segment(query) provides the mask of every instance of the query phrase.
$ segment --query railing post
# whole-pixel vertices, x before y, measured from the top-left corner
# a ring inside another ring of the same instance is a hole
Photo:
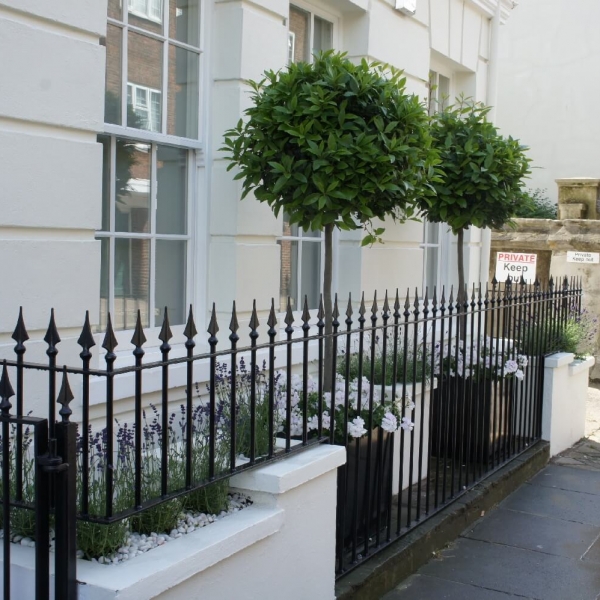
[[[77,524],[76,471],[76,447],[77,425],[69,421],[72,412],[69,405],[73,397],[68,381],[65,367],[63,374],[63,379],[57,402],[62,405],[59,414],[63,420],[55,426],[56,440],[56,448],[58,456],[62,458],[62,463],[53,469],[56,477],[55,491],[56,495],[55,532],[56,537],[55,570],[55,599],[76,600],[77,596],[76,561],[76,528]]]

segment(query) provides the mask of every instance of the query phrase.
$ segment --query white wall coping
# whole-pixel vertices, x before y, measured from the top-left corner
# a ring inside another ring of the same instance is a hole
[[[575,357],[573,353],[564,352],[560,352],[550,356],[546,358],[544,364],[545,368],[559,368],[568,365],[573,362]]]
[[[244,490],[265,492],[273,494],[282,494],[343,465],[346,461],[346,451],[345,447],[326,444],[321,444],[308,451],[300,452],[294,456],[287,458],[258,469],[245,471],[230,478],[230,487]]]
[[[167,543],[130,561],[113,565],[107,565],[81,560],[77,560],[77,578],[79,582],[80,600],[100,600],[103,596],[101,589],[110,592],[113,598],[116,591],[120,600],[136,600],[140,598],[152,598],[238,552],[279,531],[283,523],[285,513],[281,508],[253,505],[197,531]]]
[[[569,375],[575,375],[583,371],[591,369],[595,363],[595,357],[591,356],[588,356],[582,359],[574,360],[569,366]]]

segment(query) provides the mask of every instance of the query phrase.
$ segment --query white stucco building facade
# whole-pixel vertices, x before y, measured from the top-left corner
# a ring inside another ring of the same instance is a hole
[[[0,341],[9,356],[13,343],[10,337],[21,305],[32,340],[42,338],[52,306],[64,341],[61,358],[77,360],[75,344],[86,309],[96,330],[102,331],[110,310],[121,346],[128,351],[135,316],[140,309],[150,348],[155,346],[164,308],[168,307],[175,335],[182,331],[188,305],[192,305],[202,327],[213,301],[224,318],[235,299],[241,318],[247,317],[255,299],[261,316],[289,294],[296,309],[304,292],[314,300],[320,291],[322,240],[293,230],[252,198],[240,202],[240,189],[219,150],[225,130],[236,123],[249,102],[247,79],[260,79],[264,69],[283,69],[289,60],[310,59],[310,49],[334,47],[355,60],[365,57],[404,69],[409,90],[427,100],[433,81],[436,95],[453,97],[461,93],[492,104],[495,93],[495,49],[501,27],[513,7],[508,0],[419,0],[415,2],[382,0],[259,0],[252,2],[241,0],[0,0],[0,127],[0,323]],[[453,284],[455,250],[445,229],[416,223],[397,225],[386,223],[385,244],[361,249],[359,233],[337,235],[335,251],[335,288],[342,296],[423,289],[425,284]],[[470,283],[487,278],[487,236],[476,230],[468,235],[467,270]],[[27,359],[35,359],[35,343]]]
[[[600,92],[600,83],[595,75],[600,64],[600,41],[594,27],[600,17],[600,4],[592,0],[574,0],[568,3],[557,0],[528,0],[521,3],[514,11],[501,37],[498,64],[499,82],[497,121],[503,132],[510,134],[529,146],[534,168],[527,187],[546,189],[548,197],[556,202],[558,197],[557,178],[599,177],[600,150],[597,141],[600,131],[600,123],[593,117]]]

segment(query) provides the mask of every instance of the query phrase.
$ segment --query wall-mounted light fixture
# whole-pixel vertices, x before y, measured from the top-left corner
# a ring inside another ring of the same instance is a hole
[[[414,16],[416,12],[416,8],[417,0],[396,0],[396,10],[398,10],[404,14],[410,16]]]

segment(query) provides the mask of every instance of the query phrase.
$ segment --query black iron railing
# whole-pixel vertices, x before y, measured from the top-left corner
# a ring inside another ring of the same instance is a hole
[[[343,317],[337,297],[334,302],[330,356],[325,356],[325,312],[322,305],[314,316],[306,307],[298,321],[289,306],[281,330],[273,302],[266,324],[261,325],[255,305],[248,326],[249,343],[240,347],[241,331],[234,304],[227,335],[221,334],[214,305],[207,333],[208,352],[195,354],[198,335],[191,308],[184,332],[184,356],[170,357],[173,336],[166,311],[159,337],[161,361],[144,362],[146,338],[139,316],[131,341],[133,365],[117,366],[117,340],[109,317],[102,343],[104,368],[92,368],[92,348],[97,344],[87,316],[79,339],[81,366],[59,366],[59,336],[53,313],[45,336],[47,364],[25,362],[27,335],[22,313],[14,333],[16,359],[4,361],[3,391],[15,384],[16,409],[13,414],[6,391],[2,397],[4,522],[5,526],[5,586],[8,557],[7,514],[12,510],[36,510],[40,493],[49,500],[48,510],[62,487],[49,475],[46,483],[28,482],[25,471],[40,454],[49,456],[71,479],[67,514],[56,515],[56,537],[70,536],[57,566],[70,572],[66,579],[74,582],[74,521],[112,524],[226,480],[234,474],[322,443],[345,444],[349,461],[338,473],[337,572],[340,576],[435,512],[540,437],[543,358],[557,332],[581,306],[580,281],[564,279],[560,286],[506,282],[464,292],[459,300],[444,291],[390,299],[355,306],[349,298]],[[25,431],[30,373],[42,371],[47,380],[49,448],[30,452]],[[70,421],[73,396],[69,380],[75,382],[82,411],[77,433]],[[93,402],[99,390],[93,379],[102,380],[102,403]],[[325,389],[325,370],[333,376],[332,389]],[[56,424],[56,402],[61,403],[61,424]],[[57,437],[61,451],[50,452]],[[57,376],[62,377],[61,391],[57,394]],[[158,373],[159,385],[149,381]]]

